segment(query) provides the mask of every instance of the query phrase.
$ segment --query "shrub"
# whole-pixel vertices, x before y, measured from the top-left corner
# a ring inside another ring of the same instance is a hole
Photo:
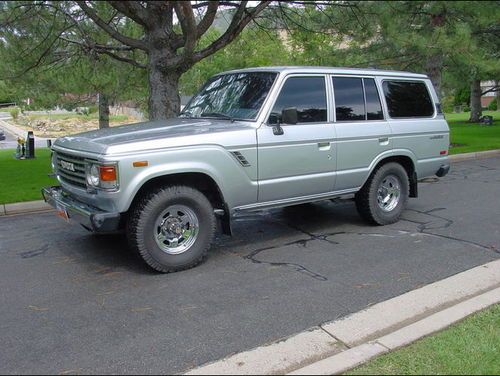
[[[90,114],[97,113],[98,111],[98,107],[95,105],[92,105],[88,106],[88,113]]]
[[[463,108],[463,112],[470,112],[471,111],[470,107],[466,106]]]
[[[448,113],[454,112],[453,111],[454,98],[451,96],[447,96],[443,98],[441,102],[443,112]]]
[[[492,111],[496,111],[498,110],[497,106],[497,102],[496,97],[493,101],[492,100],[488,106],[488,110]]]
[[[19,110],[18,108],[14,108],[9,111],[11,116],[14,120],[17,120],[19,114]]]

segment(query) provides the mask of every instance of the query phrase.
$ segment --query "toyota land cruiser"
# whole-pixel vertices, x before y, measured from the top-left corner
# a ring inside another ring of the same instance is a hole
[[[390,71],[312,67],[266,67],[232,71],[216,75],[194,96],[177,118],[126,125],[59,138],[53,145],[52,165],[60,185],[43,189],[43,196],[63,217],[75,220],[92,232],[105,232],[124,229],[131,245],[151,267],[161,272],[172,272],[196,266],[204,259],[211,244],[219,221],[224,232],[231,234],[231,219],[242,212],[297,204],[335,198],[347,194],[354,194],[356,206],[361,216],[371,223],[381,225],[394,223],[399,219],[409,197],[417,197],[417,180],[433,175],[444,176],[448,171],[449,129],[440,108],[439,100],[428,77],[420,74]]]

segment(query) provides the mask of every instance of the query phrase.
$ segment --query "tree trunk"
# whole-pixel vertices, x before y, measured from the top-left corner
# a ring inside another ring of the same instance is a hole
[[[149,77],[149,120],[162,120],[175,117],[179,114],[180,110],[179,81],[181,73],[174,70],[167,70],[161,65],[165,58],[161,52],[157,54],[150,54],[148,71]]]
[[[99,115],[99,127],[100,129],[109,128],[109,113],[110,115],[108,98],[107,94],[99,93],[98,97]]]
[[[441,98],[441,83],[442,77],[443,61],[443,57],[441,53],[437,53],[430,56],[428,56],[426,64],[426,71],[432,83],[439,98]]]
[[[482,116],[481,97],[481,87],[480,85],[481,81],[477,79],[473,79],[471,86],[471,100],[470,104],[471,110],[469,122],[478,123],[481,116]]]

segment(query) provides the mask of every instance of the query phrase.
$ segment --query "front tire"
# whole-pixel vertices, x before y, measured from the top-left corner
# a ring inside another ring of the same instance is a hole
[[[149,266],[159,272],[167,273],[185,270],[196,266],[204,260],[213,240],[216,229],[216,221],[212,205],[203,193],[193,188],[186,186],[170,186],[161,188],[151,192],[140,199],[131,212],[127,225],[127,237],[132,248],[136,250]]]
[[[408,174],[404,167],[398,163],[391,162],[383,165],[373,172],[368,180],[355,197],[356,206],[359,213],[365,220],[374,224],[383,225],[391,224],[398,221],[406,205],[409,195],[409,181]]]

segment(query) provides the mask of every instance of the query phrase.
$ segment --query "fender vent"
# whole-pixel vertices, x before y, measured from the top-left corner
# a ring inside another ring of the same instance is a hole
[[[248,167],[252,165],[247,161],[247,160],[240,152],[236,151],[232,152],[231,153],[233,154],[243,167]]]

